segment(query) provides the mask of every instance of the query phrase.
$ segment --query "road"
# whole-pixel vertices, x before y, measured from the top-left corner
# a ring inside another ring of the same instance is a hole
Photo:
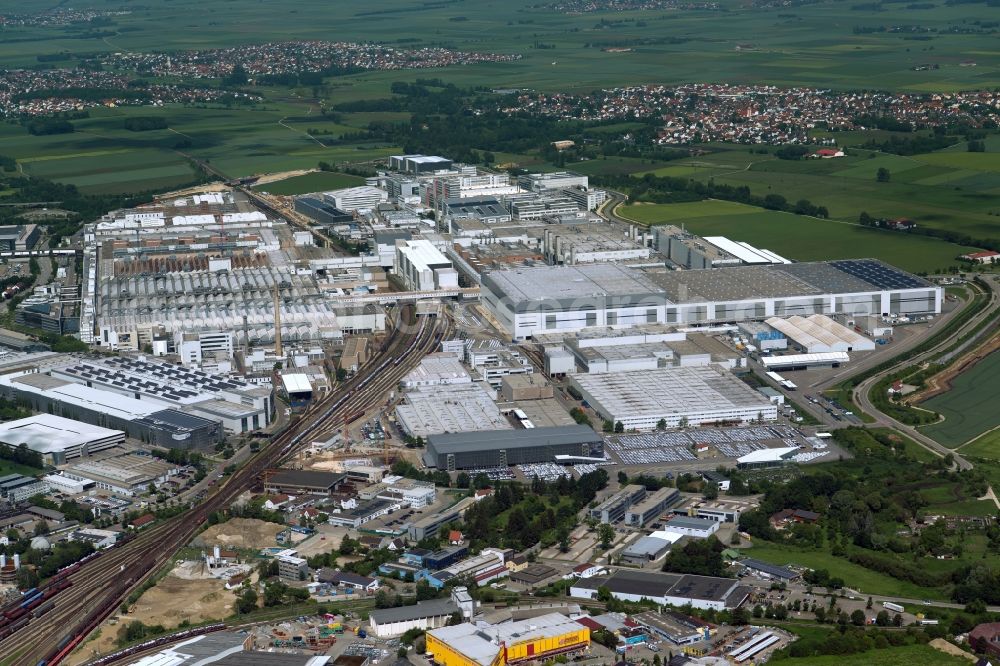
[[[211,513],[226,508],[241,494],[255,485],[264,471],[292,455],[300,444],[308,444],[316,433],[324,431],[383,399],[413,367],[447,335],[451,326],[446,318],[422,318],[418,323],[413,306],[407,306],[401,320],[405,325],[390,332],[382,351],[357,374],[324,399],[316,403],[288,430],[262,442],[262,450],[216,488],[215,492],[181,516],[161,522],[141,531],[130,540],[92,560],[70,576],[73,586],[53,597],[56,608],[0,641],[0,664],[33,666],[44,659],[51,666],[66,656],[56,648],[65,643],[71,650],[104,621],[134,591],[168,563],[173,554],[190,540]]]
[[[972,469],[973,465],[958,453],[942,445],[913,427],[905,424],[879,411],[872,401],[870,395],[875,385],[885,377],[903,367],[914,365],[926,360],[951,345],[986,319],[994,315],[1000,302],[1000,286],[995,277],[986,277],[985,280],[990,289],[990,300],[986,307],[933,348],[912,357],[904,358],[888,369],[860,382],[853,390],[853,399],[856,405],[875,419],[875,425],[893,428],[905,434],[925,448],[942,457],[952,454],[958,468],[964,470]]]

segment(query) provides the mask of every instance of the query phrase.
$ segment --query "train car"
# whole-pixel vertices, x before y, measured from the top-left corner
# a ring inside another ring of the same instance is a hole
[[[5,615],[9,620],[15,620],[26,614],[27,610],[23,606],[19,606],[15,608],[6,612]]]
[[[50,611],[54,608],[54,601],[49,601],[36,608],[32,613],[32,618],[36,618],[40,617]]]

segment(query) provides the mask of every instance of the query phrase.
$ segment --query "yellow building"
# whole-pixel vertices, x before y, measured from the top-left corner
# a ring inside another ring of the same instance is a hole
[[[468,623],[430,630],[426,633],[426,648],[435,663],[445,666],[503,666],[538,660],[544,660],[562,654],[585,651],[590,647],[590,632],[588,628],[558,613],[552,613],[527,620],[481,628]]]

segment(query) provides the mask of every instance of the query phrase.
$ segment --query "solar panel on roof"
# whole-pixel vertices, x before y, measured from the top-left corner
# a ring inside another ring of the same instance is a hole
[[[870,283],[880,289],[899,289],[918,288],[926,286],[924,282],[913,276],[900,270],[882,263],[870,260],[842,260],[830,262],[833,267],[845,273]]]

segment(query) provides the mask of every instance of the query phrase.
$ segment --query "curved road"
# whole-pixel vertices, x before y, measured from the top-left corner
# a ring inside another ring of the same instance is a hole
[[[863,381],[854,387],[852,396],[856,405],[875,419],[875,424],[899,430],[927,449],[941,457],[952,455],[959,469],[967,470],[973,467],[971,463],[955,451],[946,447],[912,427],[901,422],[879,411],[870,398],[873,387],[886,376],[903,367],[915,364],[927,359],[952,344],[984,320],[994,315],[1000,302],[1000,285],[994,276],[985,276],[984,280],[990,288],[990,301],[983,310],[934,347],[915,356],[902,359],[891,367]]]

